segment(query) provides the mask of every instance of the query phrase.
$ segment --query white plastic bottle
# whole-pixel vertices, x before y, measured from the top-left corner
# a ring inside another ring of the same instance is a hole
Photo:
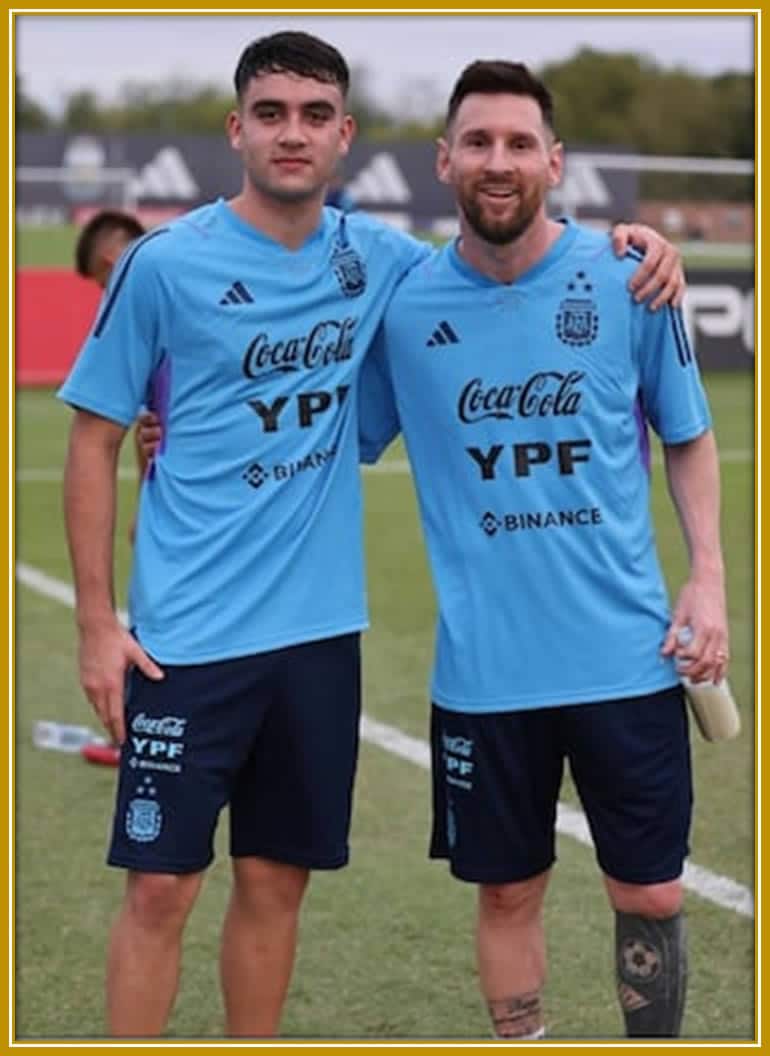
[[[687,677],[685,665],[679,665],[679,673],[693,716],[702,735],[707,741],[727,740],[737,736],[741,727],[739,712],[726,678],[719,681],[693,682]],[[693,639],[693,633],[690,627],[683,627],[678,633],[679,644],[687,644]]]
[[[33,743],[40,748],[56,750],[71,753],[78,753],[85,744],[103,744],[107,743],[105,739],[86,726],[64,724],[52,721],[39,720],[35,722],[33,729]]]

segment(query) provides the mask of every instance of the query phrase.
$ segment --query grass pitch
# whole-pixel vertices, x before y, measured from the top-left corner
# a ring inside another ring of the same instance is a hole
[[[367,742],[360,759],[349,869],[314,878],[304,910],[300,951],[284,1019],[284,1036],[309,1039],[489,1038],[488,1023],[478,991],[472,944],[474,889],[450,878],[444,865],[425,859],[429,825],[428,772]],[[37,750],[32,745],[32,723],[45,718],[96,725],[77,683],[75,630],[70,608],[21,585],[16,597],[15,840],[15,1035],[20,1038],[94,1038],[103,1034],[102,985],[106,934],[122,888],[121,873],[103,866],[115,772],[88,765],[75,756]],[[728,568],[732,651],[731,681],[742,712],[744,731],[733,743],[707,744],[693,733],[696,797],[691,862],[754,888],[754,597],[753,378],[739,374],[706,377],[723,461],[724,536]],[[372,628],[364,642],[365,709],[369,715],[425,740],[434,607],[409,474],[398,471],[365,475]],[[563,836],[546,910],[550,971],[544,1000],[550,1038],[619,1038],[622,1020],[614,998],[612,922],[591,850]],[[686,899],[691,949],[690,988],[683,1033],[690,1039],[753,1038],[755,984],[754,921],[692,893]],[[48,391],[22,391],[16,398],[16,558],[68,583],[69,573],[61,511],[60,480],[70,414]],[[229,882],[223,818],[218,856],[188,927],[180,995],[168,1032],[170,1037],[221,1037],[223,1020],[217,977],[217,943]],[[654,505],[664,566],[673,590],[681,583],[686,568],[683,550],[659,464],[654,471]],[[127,532],[136,483],[126,478],[120,485],[117,583],[125,583],[130,553]],[[126,443],[123,466],[130,478],[130,452]],[[562,798],[575,803],[569,784]],[[396,447],[389,459],[404,458]]]

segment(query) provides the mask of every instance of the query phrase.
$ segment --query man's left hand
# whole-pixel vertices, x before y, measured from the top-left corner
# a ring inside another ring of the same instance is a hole
[[[661,651],[662,656],[673,656],[693,682],[711,681],[718,682],[726,675],[729,663],[729,643],[725,596],[721,577],[697,581],[690,579],[681,589]],[[679,632],[685,627],[690,629],[692,637],[687,642],[680,639]]]

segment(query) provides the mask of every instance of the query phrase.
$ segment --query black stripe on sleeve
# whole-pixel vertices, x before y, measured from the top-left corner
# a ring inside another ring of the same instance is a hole
[[[120,272],[94,328],[93,336],[98,338],[107,322],[115,303],[131,264],[137,252],[148,242],[159,235],[168,232],[169,228],[158,228],[137,241],[129,250]]]
[[[637,261],[638,262],[642,262],[644,258],[644,252],[640,250],[634,246],[631,245],[627,247],[625,252],[625,256]]]
[[[683,317],[680,309],[671,307],[670,305],[666,306],[670,316],[674,336],[677,348],[677,355],[681,366],[685,366],[692,361],[693,358],[691,349],[684,325]]]

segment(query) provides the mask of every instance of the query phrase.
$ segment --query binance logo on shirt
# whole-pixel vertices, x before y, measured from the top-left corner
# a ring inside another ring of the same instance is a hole
[[[252,463],[246,470],[242,476],[252,488],[258,489],[269,477],[269,471],[264,468],[260,463]]]

